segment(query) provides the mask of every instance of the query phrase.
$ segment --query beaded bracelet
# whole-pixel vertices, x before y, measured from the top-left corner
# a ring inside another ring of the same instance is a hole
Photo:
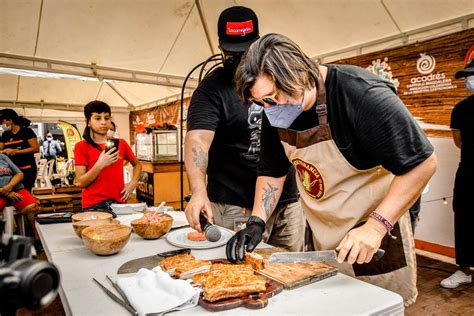
[[[389,236],[393,239],[396,239],[397,237],[391,234],[392,229],[393,231],[394,225],[390,223],[387,219],[378,213],[374,211],[368,216],[376,220],[382,224],[383,224],[387,231]]]

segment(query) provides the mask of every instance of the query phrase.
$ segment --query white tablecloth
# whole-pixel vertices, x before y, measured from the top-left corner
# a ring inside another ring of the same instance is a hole
[[[70,223],[58,224],[37,225],[48,259],[57,266],[61,273],[60,296],[67,315],[129,315],[126,310],[107,296],[97,285],[92,282],[93,276],[111,289],[105,278],[106,274],[114,278],[117,270],[122,264],[130,260],[177,248],[167,242],[165,237],[155,240],[145,240],[133,233],[128,244],[117,255],[107,256],[98,256],[92,253],[84,247],[81,240],[76,236]],[[403,315],[404,308],[402,298],[397,294],[339,273],[333,277],[292,290],[286,290],[271,298],[266,308],[258,310],[250,310],[243,307],[217,313],[224,315],[279,315],[283,314],[316,315]],[[225,246],[203,250],[191,250],[194,256],[204,259],[225,258]],[[192,309],[176,313],[191,314],[209,314],[209,312],[198,306]],[[183,212],[173,212],[172,216],[180,223],[185,220]],[[130,215],[119,218],[123,223],[130,219]]]

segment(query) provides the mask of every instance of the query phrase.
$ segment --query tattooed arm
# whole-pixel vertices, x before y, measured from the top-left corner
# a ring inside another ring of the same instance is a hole
[[[191,227],[201,232],[201,229],[199,223],[199,212],[204,211],[207,215],[208,219],[212,222],[212,214],[211,205],[207,194],[206,183],[206,178],[208,162],[208,155],[209,149],[214,138],[214,132],[207,130],[192,130],[186,134],[184,150],[184,159],[192,196],[190,201],[187,206],[185,211],[187,219]]]
[[[258,176],[256,184],[256,188],[254,204],[252,214],[253,216],[257,216],[261,218],[266,222],[274,210],[280,197],[285,180],[286,176],[280,178],[276,178],[263,176]]]

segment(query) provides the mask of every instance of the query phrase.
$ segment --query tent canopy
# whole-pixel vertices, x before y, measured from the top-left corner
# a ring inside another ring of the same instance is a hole
[[[58,0],[0,0],[0,68],[0,107],[12,106],[25,108],[25,114],[31,117],[47,117],[75,115],[90,100],[99,99],[109,103],[115,111],[126,112],[176,100],[180,94],[184,78],[194,66],[218,52],[217,21],[219,14],[227,7],[237,5],[251,7],[259,18],[261,35],[272,32],[285,34],[298,43],[307,54],[324,62],[394,47],[459,31],[474,26],[474,7],[473,0],[284,0],[233,1],[227,0]],[[187,96],[196,85],[197,71],[189,82]],[[71,75],[71,77],[50,78],[44,75],[50,73]],[[26,73],[19,73],[19,69],[35,71],[35,76]]]

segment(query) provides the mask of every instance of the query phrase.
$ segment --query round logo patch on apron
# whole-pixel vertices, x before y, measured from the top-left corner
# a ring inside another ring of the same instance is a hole
[[[295,158],[291,161],[295,167],[297,174],[299,180],[304,189],[309,195],[317,200],[321,199],[324,195],[325,191],[325,185],[323,177],[320,172],[316,166],[299,158]]]

